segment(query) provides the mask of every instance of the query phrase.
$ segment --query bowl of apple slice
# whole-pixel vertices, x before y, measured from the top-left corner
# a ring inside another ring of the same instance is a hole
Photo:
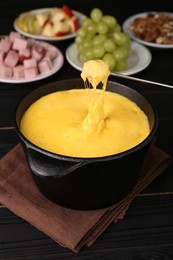
[[[85,17],[85,15],[77,11],[73,10],[67,5],[63,5],[61,8],[57,7],[37,9],[22,13],[18,15],[14,22],[14,27],[16,31],[23,35],[27,37],[38,39],[38,40],[55,41],[70,39],[75,37],[77,31],[80,27],[82,21]]]

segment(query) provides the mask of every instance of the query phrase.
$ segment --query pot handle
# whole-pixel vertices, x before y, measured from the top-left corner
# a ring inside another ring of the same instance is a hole
[[[64,176],[74,171],[78,168],[81,167],[87,163],[76,162],[75,160],[73,161],[69,161],[61,159],[55,158],[53,155],[48,157],[47,155],[43,154],[42,154],[34,149],[30,148],[32,147],[27,147],[26,152],[28,161],[31,171],[37,175],[44,177],[57,177],[59,178]]]

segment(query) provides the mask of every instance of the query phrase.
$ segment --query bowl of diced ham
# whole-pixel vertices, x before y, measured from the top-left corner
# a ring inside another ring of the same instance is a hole
[[[51,75],[61,68],[63,64],[64,60],[63,55],[59,49],[54,46],[42,41],[38,41],[34,39],[25,37],[15,31],[13,31],[8,34],[10,35],[5,36],[0,39],[0,81],[15,82],[22,82],[41,79]]]

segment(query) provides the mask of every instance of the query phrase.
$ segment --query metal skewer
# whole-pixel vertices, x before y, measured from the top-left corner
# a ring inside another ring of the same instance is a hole
[[[173,89],[173,86],[165,84],[159,83],[160,82],[151,81],[147,80],[134,77],[125,75],[120,73],[111,72],[110,75],[113,76],[114,76],[127,79],[136,81],[140,82],[147,83],[160,86],[164,87],[171,88]]]

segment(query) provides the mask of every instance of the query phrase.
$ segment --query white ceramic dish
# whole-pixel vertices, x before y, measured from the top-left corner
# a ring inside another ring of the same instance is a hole
[[[157,13],[154,11],[150,11],[152,12],[145,12],[134,15],[130,17],[125,20],[122,26],[124,32],[126,32],[131,38],[132,39],[140,43],[150,47],[159,48],[164,48],[168,49],[169,48],[173,48],[173,44],[161,44],[149,42],[143,40],[138,37],[136,37],[133,31],[130,27],[131,24],[133,20],[137,18],[141,18],[147,16],[149,14]],[[161,12],[172,16],[173,16],[173,13],[165,12]]]
[[[131,75],[141,71],[145,69],[150,63],[152,59],[152,56],[149,50],[144,46],[136,42],[131,41],[131,51],[130,55],[128,59],[128,69],[123,71],[121,71],[121,74],[127,75]],[[82,71],[83,64],[80,58],[80,54],[78,53],[77,48],[75,43],[73,43],[67,48],[66,53],[66,58],[71,65],[75,68],[80,71]]]
[[[69,34],[64,36],[54,37],[46,37],[41,35],[37,35],[29,33],[28,33],[24,31],[18,27],[16,22],[17,18],[16,18],[13,25],[14,25],[15,30],[26,37],[31,38],[38,39],[36,40],[53,41],[58,41],[67,40],[75,37],[76,35],[76,33]],[[42,8],[44,9],[39,9],[28,11],[32,14],[38,14],[48,12],[53,8]],[[72,10],[74,14],[78,17],[79,21],[80,24],[82,21],[86,16],[78,11]]]
[[[45,73],[38,74],[37,76],[33,78],[22,79],[18,79],[11,77],[9,78],[5,77],[1,77],[0,75],[0,82],[9,83],[24,83],[36,81],[46,78],[52,75],[58,71],[60,70],[60,69],[63,65],[64,61],[64,57],[61,51],[56,47],[48,43],[44,43],[44,46],[50,47],[52,50],[56,51],[57,55],[57,56],[53,61],[53,66],[51,70],[49,72]]]

